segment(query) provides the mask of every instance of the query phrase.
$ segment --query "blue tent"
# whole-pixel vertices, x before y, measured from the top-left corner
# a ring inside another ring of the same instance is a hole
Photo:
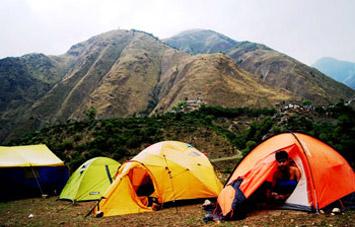
[[[2,182],[0,189],[0,200],[5,200],[22,197],[44,195],[49,195],[59,193],[65,184],[69,176],[68,171],[63,162],[44,145],[40,144],[41,145],[16,146],[8,147],[0,146],[0,178]]]

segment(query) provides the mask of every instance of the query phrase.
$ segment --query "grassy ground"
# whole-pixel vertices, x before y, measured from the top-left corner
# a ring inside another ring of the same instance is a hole
[[[3,203],[0,203],[0,226],[85,226],[167,226],[200,226],[205,225],[202,219],[204,214],[200,204],[191,205],[168,208],[155,212],[128,215],[103,218],[85,217],[85,215],[95,203],[93,202],[81,203],[77,205],[73,205],[69,202],[63,201],[56,201],[55,197],[45,199],[37,198],[20,200]],[[246,219],[239,221],[222,222],[217,226],[354,226],[353,220],[355,220],[355,211],[350,211],[337,215],[322,214],[318,215],[295,211],[277,210],[270,210],[268,211],[259,211],[249,214]],[[208,226],[216,226],[218,223],[209,222]],[[29,217],[32,213],[33,217]]]

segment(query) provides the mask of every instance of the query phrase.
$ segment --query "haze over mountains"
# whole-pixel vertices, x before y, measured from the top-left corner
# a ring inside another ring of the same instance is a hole
[[[266,46],[249,42],[237,42],[221,34],[208,30],[191,30],[162,41],[147,32],[133,30],[116,30],[101,34],[73,46],[62,56],[48,56],[41,54],[31,54],[16,58],[5,58],[0,60],[0,122],[2,126],[0,130],[0,140],[40,127],[47,123],[83,118],[85,111],[94,106],[99,118],[122,117],[137,114],[150,114],[168,111],[178,103],[187,99],[199,99],[208,104],[232,107],[270,107],[284,101],[300,102],[307,99],[316,104],[324,104],[354,97],[355,91],[329,78],[320,72]]]
[[[322,58],[316,61],[316,62],[311,66],[316,68],[320,71],[334,79],[345,84],[353,89],[355,89],[355,62],[341,61],[333,58],[327,57],[326,58]]]

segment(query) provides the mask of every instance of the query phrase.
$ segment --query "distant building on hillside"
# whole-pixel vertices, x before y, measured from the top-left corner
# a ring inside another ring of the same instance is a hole
[[[182,113],[191,112],[197,110],[204,104],[205,104],[202,100],[201,98],[193,99],[184,98],[186,99],[183,101],[181,101],[173,107],[171,112],[175,112],[173,113],[180,112],[184,112]]]
[[[190,112],[196,110],[198,110],[204,103],[199,97],[198,99],[186,100],[186,106],[185,110],[186,112]]]

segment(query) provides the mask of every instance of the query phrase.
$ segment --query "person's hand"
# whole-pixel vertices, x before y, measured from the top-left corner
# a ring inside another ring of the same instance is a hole
[[[273,193],[271,194],[273,198],[277,200],[281,200],[285,199],[285,195],[279,195],[279,194],[275,192],[271,192]]]
[[[278,197],[278,193],[274,192],[273,193],[272,191],[271,196],[276,199]]]
[[[279,195],[278,198],[280,200],[285,200],[287,197],[287,195]]]

